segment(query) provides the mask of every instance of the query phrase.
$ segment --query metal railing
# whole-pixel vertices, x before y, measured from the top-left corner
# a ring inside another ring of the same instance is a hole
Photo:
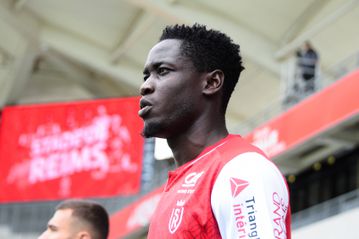
[[[336,81],[340,79],[348,73],[353,71],[359,67],[359,52],[357,52],[345,58],[329,68],[318,71],[318,78],[316,84],[316,89],[314,93],[320,91],[330,85]],[[239,133],[245,135],[249,133],[254,129],[260,125],[277,116],[289,108],[283,103],[286,93],[287,87],[282,87],[283,96],[274,101],[269,103],[264,110],[260,112],[241,123],[235,128],[233,133]],[[282,81],[287,81],[291,77],[287,75],[292,75],[292,78],[295,77],[296,68],[292,65],[291,67],[286,66],[287,69],[292,69],[282,74],[286,75]],[[312,94],[303,93],[300,100],[302,100]],[[288,64],[294,64],[292,61]],[[294,106],[295,104],[289,105]]]
[[[297,229],[332,216],[336,215],[353,208],[359,207],[359,189],[350,192],[316,205],[304,210],[298,212],[292,215],[292,229]]]

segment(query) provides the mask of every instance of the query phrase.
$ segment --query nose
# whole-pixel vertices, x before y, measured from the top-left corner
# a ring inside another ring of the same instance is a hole
[[[150,77],[141,85],[140,90],[140,94],[143,96],[151,93],[155,90],[154,89],[153,83],[150,78],[152,77]]]

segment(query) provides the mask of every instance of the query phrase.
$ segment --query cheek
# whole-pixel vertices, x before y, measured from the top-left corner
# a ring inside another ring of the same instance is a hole
[[[186,105],[186,109],[188,104],[195,104],[198,100],[201,95],[201,92],[198,84],[194,84],[194,79],[187,79],[177,76],[170,79],[166,79],[166,81],[163,81],[163,85],[161,84],[157,85],[157,90],[159,105],[161,105],[161,109],[162,113],[176,111],[177,108],[183,106],[181,105]]]
[[[172,88],[169,88],[164,92],[169,100],[169,101],[178,102],[186,102],[191,101],[199,95],[199,91],[197,87],[196,89],[196,85],[190,84],[182,84]]]
[[[47,231],[43,232],[39,238],[40,239],[56,239],[61,237],[57,236],[57,233],[52,231],[46,230]]]
[[[161,113],[172,114],[179,111],[184,107],[187,108],[187,106],[191,100],[190,101],[191,97],[189,95],[185,94],[182,92],[177,92],[177,93],[170,96],[171,97],[166,99],[168,100],[164,100],[163,109],[162,107],[163,112]]]

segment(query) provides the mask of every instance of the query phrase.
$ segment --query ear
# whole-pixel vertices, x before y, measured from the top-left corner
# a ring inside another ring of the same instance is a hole
[[[208,72],[205,77],[204,83],[203,92],[205,95],[212,95],[220,91],[223,85],[224,79],[224,75],[223,71],[219,70],[215,70],[211,72]]]
[[[92,238],[91,234],[87,231],[81,231],[77,234],[77,238],[82,239],[92,239]]]

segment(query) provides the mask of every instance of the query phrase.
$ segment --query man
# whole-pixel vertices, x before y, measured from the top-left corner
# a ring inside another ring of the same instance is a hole
[[[207,30],[205,26],[196,24],[191,27],[183,25],[167,26],[158,42],[149,52],[144,69],[144,82],[140,89],[141,98],[139,115],[144,121],[143,136],[166,138],[171,149],[178,168],[169,173],[169,177],[160,201],[150,225],[148,238],[290,238],[290,223],[289,196],[285,181],[278,169],[264,155],[259,149],[247,143],[240,136],[228,134],[225,123],[225,113],[228,102],[243,68],[238,45],[234,44],[231,39],[224,34],[213,30]]]
[[[56,208],[55,213],[48,223],[47,228],[38,239],[106,239],[109,231],[109,216],[105,209],[99,204],[91,201],[79,200],[68,200],[59,204]]]
[[[317,53],[308,41],[304,43],[303,49],[296,52],[297,56],[298,65],[301,75],[301,77],[305,84],[304,89],[305,92],[311,93],[315,91],[315,89],[316,67],[319,59],[319,57]]]

